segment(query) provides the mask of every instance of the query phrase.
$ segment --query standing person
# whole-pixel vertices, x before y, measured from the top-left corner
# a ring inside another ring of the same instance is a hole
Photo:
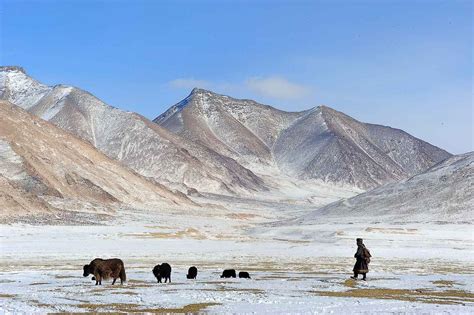
[[[371,255],[369,251],[365,246],[362,239],[357,237],[356,241],[357,247],[358,245],[357,251],[354,256],[356,258],[356,262],[353,269],[354,274],[355,275],[350,278],[354,279],[358,279],[358,275],[362,273],[363,277],[362,280],[366,281],[366,275],[368,272],[368,264],[370,263],[370,259]]]

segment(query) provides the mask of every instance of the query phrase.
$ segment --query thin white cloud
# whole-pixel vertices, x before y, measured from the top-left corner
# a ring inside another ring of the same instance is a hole
[[[303,99],[311,95],[311,91],[307,86],[291,82],[285,78],[280,76],[269,76],[267,77],[252,77],[239,83],[227,82],[216,82],[191,78],[179,78],[168,82],[167,85],[172,88],[183,89],[189,90],[196,87],[208,89],[220,93],[224,93],[246,95],[257,95],[278,100],[288,100]]]
[[[263,96],[272,98],[277,99],[297,99],[305,97],[309,95],[310,91],[306,86],[288,81],[288,80],[282,77],[274,76],[269,77],[261,78],[256,77],[248,79],[245,83],[248,88],[254,92]]]
[[[208,88],[212,86],[212,85],[209,81],[203,80],[199,80],[192,78],[179,78],[168,82],[169,87],[178,88],[191,89],[196,87],[201,88]]]

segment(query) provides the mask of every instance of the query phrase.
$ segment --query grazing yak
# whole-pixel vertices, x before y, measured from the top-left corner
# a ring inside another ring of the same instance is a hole
[[[110,259],[106,259],[96,258],[90,262],[90,264],[83,266],[83,276],[86,277],[91,274],[95,276],[91,279],[96,281],[96,285],[102,285],[102,280],[106,280],[110,278],[114,278],[112,284],[113,286],[119,277],[122,285],[126,279],[126,275],[124,265],[122,260],[116,258]]]
[[[251,279],[251,278],[248,272],[241,271],[240,273],[239,271],[239,275],[238,273],[239,278],[244,278]]]
[[[196,279],[197,273],[198,271],[196,267],[194,266],[193,266],[188,269],[187,279]]]
[[[221,278],[236,278],[236,273],[235,269],[227,269],[225,270],[224,270],[221,276]]]
[[[170,265],[167,263],[162,263],[164,264],[159,264],[154,267],[152,271],[157,280],[158,283],[161,283],[161,279],[163,278],[165,279],[165,283],[166,283],[168,279],[170,283],[171,281],[171,273],[172,269]]]

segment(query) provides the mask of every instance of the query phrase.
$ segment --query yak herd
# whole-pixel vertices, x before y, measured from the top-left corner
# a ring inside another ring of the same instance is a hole
[[[88,264],[83,266],[83,276],[86,277],[93,274],[92,280],[96,281],[96,285],[102,285],[102,280],[113,279],[112,286],[119,278],[122,285],[126,280],[126,276],[124,264],[122,260],[117,258],[107,259],[96,258]],[[171,282],[171,277],[172,267],[167,263],[163,263],[155,266],[152,271],[157,280],[158,283],[161,283],[163,278],[165,283]],[[222,272],[221,278],[235,278],[237,277],[235,269],[227,269]],[[198,271],[196,267],[193,266],[188,269],[187,279],[196,279]],[[249,272],[241,271],[238,275],[239,278],[243,278],[250,279]]]

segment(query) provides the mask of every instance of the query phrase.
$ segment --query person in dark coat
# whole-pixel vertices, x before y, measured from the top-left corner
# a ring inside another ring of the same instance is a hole
[[[354,279],[358,279],[358,275],[361,274],[363,276],[362,280],[366,281],[366,274],[369,272],[368,265],[370,263],[370,259],[371,255],[369,251],[365,246],[362,239],[357,237],[356,241],[357,245],[358,246],[357,251],[354,256],[356,258],[356,262],[353,269],[354,274],[355,275],[350,278]]]

